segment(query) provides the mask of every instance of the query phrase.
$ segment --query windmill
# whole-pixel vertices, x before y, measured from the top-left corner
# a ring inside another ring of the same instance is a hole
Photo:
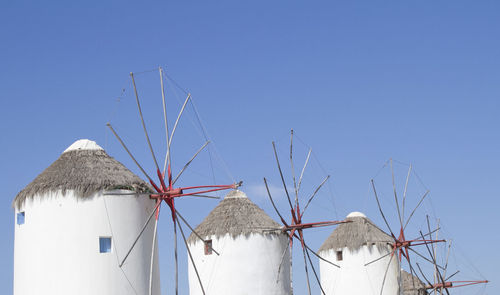
[[[439,266],[437,262],[437,252],[434,244],[432,248],[427,245],[426,246],[427,251],[432,260],[434,271],[434,278],[432,282],[426,277],[419,264],[417,263],[418,268],[420,273],[426,282],[425,289],[433,293],[442,295],[444,291],[448,295],[449,295],[449,289],[468,286],[480,284],[486,284],[490,281],[486,280],[458,280],[452,281],[451,279],[460,272],[458,270],[451,274],[447,274],[449,258],[452,246],[452,239],[447,244],[446,258],[445,259],[444,266]],[[430,225],[429,216],[427,214],[426,218],[428,230],[431,226]],[[421,230],[420,233],[422,239],[427,238],[424,236],[430,236],[430,234],[424,235]],[[436,237],[438,233],[436,230]]]
[[[187,243],[183,229],[179,221],[178,216],[192,231],[192,228],[182,216],[177,209],[175,205],[175,199],[188,196],[215,198],[204,194],[218,191],[238,188],[242,182],[226,185],[203,185],[183,187],[176,187],[175,185],[178,179],[198,155],[210,142],[207,141],[198,149],[187,163],[183,167],[174,178],[172,168],[171,145],[179,122],[188,102],[191,100],[191,96],[188,92],[171,131],[169,128],[167,117],[167,106],[165,101],[164,74],[163,69],[159,67],[164,120],[166,143],[166,152],[164,160],[163,169],[160,168],[152,146],[145,122],[133,73],[129,73],[131,78],[138,110],[145,136],[156,170],[154,174],[156,177],[151,177],[139,163],[110,123],[106,124],[133,161],[145,176],[153,188],[155,192],[149,196],[156,201],[156,205],[124,257],[118,265],[122,267],[150,222],[153,216],[155,216],[154,232],[152,246],[150,272],[149,294],[152,295],[152,277],[157,228],[161,205],[164,201],[170,210],[174,230],[175,274],[175,294],[178,294],[178,272],[177,249],[177,226],[178,226],[191,261],[196,270],[195,264]],[[202,290],[204,290],[200,279],[198,275],[198,280]]]
[[[304,261],[304,266],[307,280],[308,294],[311,295],[311,284],[309,278],[308,263],[310,265],[316,280],[322,293],[325,294],[320,282],[317,272],[312,262],[310,255],[311,253],[320,259],[338,268],[339,266],[321,257],[310,248],[305,241],[303,232],[305,229],[331,226],[347,222],[349,221],[328,221],[308,223],[304,223],[302,219],[309,205],[314,198],[329,178],[329,175],[324,178],[322,182],[318,185],[309,198],[305,206],[301,210],[299,199],[300,190],[304,173],[310,158],[312,150],[309,149],[304,166],[301,171],[298,181],[296,181],[294,169],[293,152],[293,137],[294,133],[292,128],[290,140],[290,160],[295,198],[296,199],[292,202],[281,167],[276,149],[276,145],[274,141],[272,143],[274,154],[282,183],[290,209],[291,220],[288,223],[278,209],[272,197],[266,177],[264,181],[269,198],[273,207],[283,224],[282,231],[287,233],[289,238],[289,244],[283,253],[282,260],[288,248],[292,253],[293,242],[295,238],[299,241],[302,249]],[[292,260],[292,254],[289,259]],[[292,276],[291,270],[289,275]],[[290,265],[292,264],[291,260]]]
[[[413,247],[425,245],[426,247],[430,244],[445,242],[445,240],[426,238],[427,235],[431,235],[438,230],[437,229],[432,231],[429,226],[429,232],[424,235],[411,239],[407,239],[405,234],[407,227],[415,213],[429,193],[428,189],[420,198],[416,206],[411,211],[408,217],[405,220],[405,213],[409,180],[412,172],[412,166],[410,163],[406,176],[403,191],[402,202],[400,207],[400,197],[398,197],[394,171],[393,160],[390,158],[388,162],[390,167],[392,180],[392,192],[394,196],[395,205],[397,210],[397,215],[399,223],[399,233],[397,236],[392,229],[381,206],[374,179],[370,180],[379,211],[390,234],[393,240],[391,244],[392,251],[380,257],[365,264],[365,266],[378,261],[390,255],[390,259],[385,271],[380,292],[382,295],[390,263],[396,254],[399,261],[401,263],[404,257],[409,267],[412,279],[416,273],[415,269],[412,265],[410,256],[410,252],[431,263],[433,263],[433,261],[417,251]],[[399,276],[401,279],[401,268]]]

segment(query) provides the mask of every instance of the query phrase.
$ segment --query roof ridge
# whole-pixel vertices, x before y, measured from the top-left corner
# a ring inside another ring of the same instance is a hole
[[[280,225],[275,221],[263,210],[259,207],[247,197],[226,197],[213,209],[195,229],[195,232],[202,237],[206,238],[214,236],[219,237],[229,234],[234,238],[239,235],[262,234],[277,234],[271,229],[279,229]],[[187,241],[192,243],[196,241],[197,237],[192,233]],[[230,191],[228,195],[232,194],[235,191]]]
[[[353,222],[339,224],[325,241],[320,248],[318,252],[325,251],[332,249],[339,249],[347,247],[349,250],[354,251],[359,250],[363,245],[370,244],[374,244],[380,247],[381,246],[385,247],[387,243],[393,241],[392,237],[386,233],[371,221],[370,218],[359,216],[345,218]]]
[[[74,191],[75,195],[80,198],[85,198],[100,190],[119,189],[125,189],[140,192],[147,192],[151,191],[148,185],[140,178],[118,161],[109,155],[102,149],[79,149],[64,152],[48,167],[43,171],[23,189],[18,193],[13,202],[13,206],[17,208],[23,205],[26,199],[32,198],[36,195],[41,198],[45,194],[50,192],[61,191],[64,195],[68,191]]]

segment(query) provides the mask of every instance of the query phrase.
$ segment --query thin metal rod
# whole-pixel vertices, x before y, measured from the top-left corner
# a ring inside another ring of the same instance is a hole
[[[304,242],[305,247],[318,258],[323,261],[332,265],[338,268],[342,268],[340,266],[322,257],[313,250]]]
[[[175,268],[175,294],[178,295],[178,256],[177,237],[177,218],[174,223],[174,250]]]
[[[437,262],[437,256],[436,249],[437,245],[435,244],[433,244],[432,246],[433,254],[435,258]],[[434,281],[436,284],[437,276],[437,265],[434,265],[435,271],[434,277]],[[429,232],[431,231],[430,228],[429,215],[426,215],[427,223]],[[434,239],[438,240],[438,231],[436,231],[436,238]],[[440,294],[442,294],[442,289],[440,289]],[[439,220],[438,222],[438,228],[439,226]]]
[[[302,248],[303,252],[304,260],[304,264],[306,275],[307,280],[308,294],[311,295],[311,290],[309,276],[307,264],[306,257],[306,252],[305,248]]]
[[[387,275],[391,263],[393,258],[396,255],[391,255],[391,256],[385,271],[382,283],[380,294],[381,295],[383,294],[383,290]],[[391,253],[394,254],[394,252]]]
[[[154,257],[156,245],[157,229],[158,222],[158,218],[156,218],[155,221],[153,236],[152,248],[150,265],[149,284],[149,295],[152,295],[153,291],[153,277],[154,261]]]
[[[134,77],[133,73],[131,72],[130,74],[133,84],[134,91],[138,108],[139,113],[144,131],[147,141],[149,147],[157,170],[159,170],[159,168],[158,163],[153,150],[150,140],[147,130],[144,120],[140,103],[138,96],[138,94]]]
[[[307,257],[309,261],[310,264],[319,287],[323,295],[326,295],[324,291],[318,276],[312,261],[310,257],[309,252],[306,250]]]
[[[157,204],[154,209],[152,213],[151,213],[146,221],[143,226],[141,230],[134,241],[132,245],[129,249],[125,256],[119,265],[120,269],[124,263],[135,246],[141,236],[149,223],[151,219],[156,212],[156,210],[160,207],[161,203],[162,202],[157,202]]]
[[[171,159],[170,158],[170,149],[172,141],[174,135],[179,121],[185,109],[186,105],[189,100],[191,96],[190,92],[187,96],[186,100],[185,100],[183,105],[174,124],[174,126],[170,135],[170,138],[168,143],[167,154],[167,158]],[[170,159],[169,162],[171,165]]]
[[[449,241],[449,242],[447,254],[446,259],[446,261],[444,269],[443,277],[447,278],[446,277],[446,275],[448,264],[450,252],[451,252],[452,240]]]
[[[281,178],[282,182],[287,198],[290,208],[291,209],[293,210],[293,206],[288,192],[287,188],[282,171],[280,165],[274,141],[273,140],[272,144],[276,161]]]
[[[276,283],[280,282],[279,281],[279,279],[283,262],[284,262],[285,255],[290,246],[290,245],[288,242],[287,245],[284,250],[281,256],[280,262],[279,265],[277,274]]]
[[[186,195],[186,197],[194,197],[205,198],[216,199],[220,199],[220,197],[212,196],[202,195],[195,194],[191,195]]]
[[[399,220],[401,227],[403,227],[403,222],[401,218],[401,214],[399,204],[396,190],[395,179],[394,171],[393,166],[393,161],[391,157],[390,161],[390,165],[392,177],[392,183],[393,187],[394,195],[395,200],[398,214]]]
[[[422,198],[420,200],[416,207],[414,208],[405,224],[405,227],[404,225],[403,230],[405,230],[410,221],[413,216],[415,212],[421,204],[430,191],[428,189],[424,194]]]
[[[328,179],[330,178],[330,175],[327,175],[326,177],[316,189],[312,195],[309,199],[301,213],[301,219],[304,214],[307,208],[311,202],[314,197],[315,197],[317,193]]]
[[[431,235],[441,229],[439,228],[441,227],[437,227],[436,229],[432,231],[425,234],[424,233],[424,237],[429,236],[429,240],[430,238],[432,241],[432,237]]]
[[[428,285],[432,285],[432,284],[427,278],[424,274],[419,264],[417,263],[419,262],[416,263],[419,270],[423,277],[426,281],[428,284]]]
[[[167,195],[171,195],[171,193],[170,192],[160,193],[143,193],[136,192],[132,193],[104,193],[104,195],[147,195],[157,195],[162,196]],[[180,196],[194,197],[198,197],[216,199],[220,199],[220,197],[204,195],[196,194],[184,194]]]
[[[310,157],[312,150],[311,148],[310,148],[307,155],[306,160],[301,172],[299,179],[298,186],[297,190],[300,191],[300,189],[304,173]]]
[[[285,226],[288,226],[285,220],[278,210],[274,202],[269,189],[266,178],[264,176],[264,181],[268,195],[274,209],[280,218],[282,222]]]
[[[393,237],[395,236],[390,227],[385,216],[381,207],[377,193],[375,188],[374,181],[375,180],[371,179],[371,182],[375,197],[377,202],[378,208],[381,214],[386,225],[390,232]]]
[[[295,206],[298,206],[298,189],[295,174],[293,159],[293,129],[291,129],[290,144],[290,159],[292,175],[293,182],[294,186],[295,196]]]
[[[162,99],[162,103],[164,116],[164,122],[166,135],[167,149],[168,151],[169,141],[169,132],[167,116],[166,105],[165,94],[163,78],[163,71],[162,67],[159,67],[160,80],[161,84]],[[163,175],[165,175],[166,171],[167,163],[170,162],[170,158],[166,155],[165,158],[163,170]]]
[[[450,280],[451,278],[460,272],[458,269],[457,271],[448,277],[447,276],[446,281]]]
[[[211,141],[206,141],[204,145],[200,148],[198,150],[192,157],[184,166],[179,173],[174,179],[172,183],[172,185],[174,185],[178,179],[182,174],[185,170],[197,156],[210,142]]]
[[[184,218],[176,209],[176,215],[178,215],[184,223],[191,231],[195,236],[203,242],[206,243],[206,240],[202,238]],[[210,245],[211,250],[219,256],[220,254],[214,249]]]
[[[432,264],[434,264],[434,262],[418,252],[410,247],[408,249],[423,259]],[[445,269],[442,266],[438,265],[437,264],[438,268]]]
[[[436,284],[437,278],[437,263],[433,263],[434,268],[433,279],[434,284]],[[432,251],[434,253],[430,254],[430,255],[434,262],[435,260],[436,255],[435,250],[435,245],[432,245]],[[430,226],[429,215],[426,215],[426,221],[428,230],[430,233]],[[429,235],[431,239],[432,239],[432,235]],[[437,291],[436,292],[437,294]]]
[[[418,277],[416,272],[415,272],[413,267],[409,261],[408,259],[408,264],[410,268],[410,272],[411,276],[413,289],[416,289],[416,286],[414,278],[415,276],[421,281]],[[400,271],[400,281],[402,285],[403,283],[403,279]],[[402,286],[403,291],[404,291],[404,287]],[[400,270],[402,269],[400,266]]]
[[[132,154],[121,139],[113,128],[110,123],[107,123],[106,126],[108,126],[112,132],[119,141],[128,154],[132,159],[144,175],[151,181],[152,179],[145,171]]]
[[[290,284],[290,295],[293,295],[294,291],[293,293],[293,249],[292,245],[294,244],[289,243],[290,247],[290,255],[289,259],[290,267],[290,274],[289,278]]]
[[[380,257],[365,264],[363,265],[366,266],[367,266],[384,258],[390,255],[392,255],[392,252],[391,252],[389,253],[388,253]]]
[[[182,237],[188,252],[189,256],[190,259],[196,274],[201,289],[203,294],[205,295],[205,291],[198,271],[196,265],[192,256],[192,254],[187,242],[186,238],[183,231],[182,227],[180,223],[178,223],[178,219],[176,215],[175,219],[176,218],[179,228],[181,232]]]
[[[213,192],[218,191],[225,190],[233,188],[233,189],[239,187],[236,185],[222,185],[220,186],[213,186],[193,187],[187,187],[182,189],[186,190],[200,188],[206,187],[210,188],[214,188],[213,189],[209,189],[196,192],[184,193],[175,196],[178,197],[194,195],[201,195],[201,194]]]
[[[398,290],[401,295],[404,295],[402,294],[403,289],[402,278],[402,267],[399,265],[397,273],[397,278]],[[409,257],[406,257],[408,261],[409,263]],[[396,260],[397,262],[397,259]]]
[[[188,190],[206,188],[219,188],[223,190],[228,189],[235,189],[242,185],[242,181],[238,182],[240,183],[236,183],[228,185],[208,185],[194,186],[181,188],[184,190]],[[193,192],[195,193],[190,193],[193,194],[198,194],[201,192]]]
[[[402,219],[404,222],[405,218],[405,201],[406,199],[407,189],[409,181],[410,173],[411,173],[412,165],[410,164],[407,176],[406,178],[405,185],[403,193],[402,210]]]
[[[435,282],[438,280],[437,275],[438,273],[444,287],[445,282],[444,279],[446,276],[446,266],[444,269],[444,273],[442,276],[439,272],[437,265],[437,255],[436,251],[437,245],[435,244],[432,245],[433,253],[433,260],[436,262],[434,263],[435,271],[434,278],[435,276]],[[429,215],[426,215],[428,229],[429,229],[430,232],[430,226]],[[442,295],[443,293],[443,287],[440,287],[439,289],[439,293]],[[434,239],[438,240],[438,231],[436,231],[436,238]],[[438,229],[439,227],[439,220],[438,218],[437,223]],[[445,287],[445,291],[448,293],[447,289]]]

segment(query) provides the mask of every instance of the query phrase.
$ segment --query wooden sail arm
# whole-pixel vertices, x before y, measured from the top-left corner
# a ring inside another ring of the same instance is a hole
[[[318,227],[322,227],[334,225],[338,225],[339,224],[352,222],[353,221],[344,220],[342,221],[328,221],[320,222],[308,223],[294,224],[287,226],[283,227],[283,231],[288,231],[302,229],[313,228]]]
[[[394,249],[395,248],[404,248],[408,247],[415,246],[430,244],[441,242],[446,242],[446,240],[438,240],[424,239],[404,240],[398,240],[397,238],[393,244]]]
[[[184,187],[172,189],[168,189],[164,191],[161,189],[159,189],[158,193],[152,194],[152,198],[159,198],[163,199],[180,197],[187,196],[198,195],[206,193],[231,189],[235,189],[240,185],[236,184],[232,184],[230,185],[212,185],[202,186]],[[190,192],[184,192],[187,190],[197,190]]]
[[[487,280],[480,280],[476,281],[452,281],[427,285],[424,287],[427,289],[431,289],[450,288],[454,288],[468,286],[472,285],[485,283],[489,283],[489,281]]]

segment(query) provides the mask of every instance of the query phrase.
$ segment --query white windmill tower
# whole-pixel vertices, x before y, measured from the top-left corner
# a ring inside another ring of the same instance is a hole
[[[355,295],[378,294],[385,294],[389,295],[399,294],[399,285],[398,281],[399,271],[399,261],[390,257],[392,250],[390,243],[394,240],[374,224],[361,212],[352,212],[346,218],[350,223],[340,224],[325,241],[318,252],[320,256],[339,265],[340,269],[320,260],[321,283],[327,295],[336,294],[351,294]],[[377,259],[379,263],[369,263]],[[383,293],[379,292],[383,289]]]
[[[196,265],[196,270],[191,262],[189,266],[189,279],[190,295],[202,294],[197,276],[198,274],[208,294],[274,294],[281,295],[290,294],[290,269],[288,245],[288,236],[279,230],[280,226],[260,208],[251,201],[242,191],[234,190],[228,193],[225,197],[194,231],[188,239],[189,248]]]
[[[13,202],[16,216],[14,258],[14,295],[41,294],[146,294],[149,288],[150,272],[151,242],[153,235],[153,223],[144,230],[145,239],[139,241],[134,250],[129,255],[127,262],[120,267],[119,262],[125,254],[134,237],[129,233],[139,231],[142,223],[155,207],[155,200],[137,195],[151,191],[148,185],[124,166],[109,155],[92,140],[79,140],[66,149],[59,158],[39,175],[17,195]],[[155,258],[153,272],[154,281],[153,294],[160,293],[158,264]]]

